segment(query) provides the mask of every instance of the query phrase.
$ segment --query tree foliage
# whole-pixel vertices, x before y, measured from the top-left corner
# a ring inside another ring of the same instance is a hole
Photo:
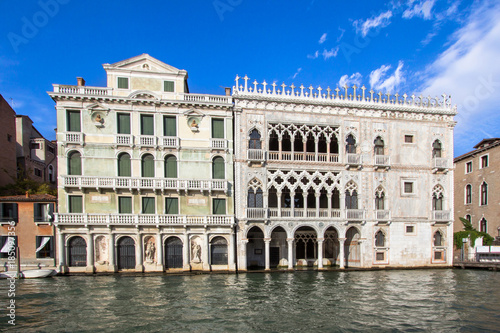
[[[460,217],[460,220],[464,226],[464,230],[460,231],[454,233],[454,244],[457,249],[461,249],[463,244],[462,239],[465,238],[469,238],[472,245],[474,245],[477,238],[479,237],[483,237],[483,245],[491,245],[494,239],[494,238],[485,232],[478,231],[473,227],[471,222],[464,218]]]
[[[14,183],[10,184],[0,187],[0,196],[22,195],[27,192],[30,194],[48,194],[56,196],[57,194],[57,190],[50,187],[49,183],[43,183],[32,180],[28,178],[18,178]]]

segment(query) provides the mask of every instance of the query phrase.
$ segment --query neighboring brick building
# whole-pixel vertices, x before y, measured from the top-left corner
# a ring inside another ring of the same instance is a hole
[[[54,258],[55,246],[53,228],[54,211],[57,197],[45,194],[37,195],[25,195],[9,196],[0,197],[0,265],[5,266],[7,260],[6,245],[9,237],[15,237],[20,250],[21,266],[55,266]],[[15,229],[13,230],[9,222],[15,221]],[[14,235],[8,233],[14,231]]]
[[[15,112],[3,97],[4,96],[0,95],[0,146],[2,150],[2,158],[0,158],[0,187],[14,182],[16,178],[16,123],[15,118],[16,116]]]
[[[483,140],[474,146],[475,150],[462,155],[454,159],[455,171],[455,178],[454,182],[455,186],[455,222],[454,232],[462,230],[463,226],[458,217],[463,217],[469,220],[476,229],[480,231],[484,231],[495,237],[500,236],[500,162],[500,138],[492,138]]]

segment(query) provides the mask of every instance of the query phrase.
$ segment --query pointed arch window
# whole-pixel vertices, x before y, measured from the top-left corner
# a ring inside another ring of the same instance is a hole
[[[384,155],[384,142],[381,137],[377,137],[374,142],[374,151],[375,155]]]
[[[224,160],[222,157],[218,156],[212,160],[212,178],[215,179],[225,179],[225,171]]]
[[[483,217],[480,221],[480,231],[483,232],[487,232],[487,220]]]
[[[358,195],[356,190],[354,190],[351,192],[348,190],[346,190],[346,195],[345,199],[346,205],[346,209],[358,209]]]
[[[81,158],[81,153],[77,151],[73,151],[75,152],[71,152],[68,156],[68,175],[82,175]]]
[[[385,247],[385,237],[384,233],[380,230],[375,234],[375,246],[378,247]]]
[[[379,189],[381,190],[377,190],[375,196],[375,209],[378,210],[384,210],[385,208],[385,204],[384,199],[385,201],[385,195],[383,191],[383,190]]]
[[[471,204],[472,202],[472,185],[468,184],[467,186],[466,184],[465,199],[465,204]]]
[[[438,158],[442,157],[442,149],[441,144],[439,140],[435,140],[432,146],[433,148],[432,153],[432,157],[434,158]]]
[[[248,188],[248,205],[246,205],[250,208],[262,208],[263,206],[263,192],[261,188],[260,187],[256,189],[252,188]]]
[[[250,133],[249,138],[249,149],[261,149],[261,136],[258,130],[257,129],[253,129]]]
[[[155,177],[154,163],[154,159],[153,155],[149,154],[147,154],[142,157],[141,163],[142,169],[141,177]]]
[[[440,231],[437,231],[434,235],[434,241],[433,239],[434,246],[443,246],[443,239],[442,235]]]
[[[175,156],[173,155],[169,155],[165,157],[165,178],[177,178],[177,160]]]
[[[131,177],[131,162],[130,155],[127,153],[121,153],[118,157],[118,176],[121,177]]]
[[[437,185],[436,185],[433,190],[432,201],[433,199],[433,210],[439,211],[443,210],[443,189],[441,186]]]
[[[353,135],[351,134],[349,134],[346,140],[346,152],[350,154],[355,154],[356,152],[356,141]]]
[[[487,205],[488,203],[488,186],[486,182],[483,182],[481,185],[481,205]]]

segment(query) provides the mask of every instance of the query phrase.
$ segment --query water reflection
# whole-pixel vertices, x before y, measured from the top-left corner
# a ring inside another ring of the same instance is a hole
[[[35,280],[22,280],[17,283],[17,327],[23,331],[45,331],[58,332],[77,331],[92,332],[100,330],[158,332],[170,331],[209,332],[229,331],[246,332],[322,332],[364,330],[369,331],[499,331],[500,295],[498,288],[498,272],[459,270],[403,270],[399,271],[308,272],[224,275],[163,276],[77,276]],[[0,321],[0,330],[8,328],[6,317]],[[7,282],[0,286],[0,293],[7,295]],[[1,307],[6,308],[6,297],[1,297]]]

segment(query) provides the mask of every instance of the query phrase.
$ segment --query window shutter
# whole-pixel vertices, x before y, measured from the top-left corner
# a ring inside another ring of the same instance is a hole
[[[168,178],[177,178],[177,162],[176,157],[171,155],[172,156],[168,156],[165,161],[165,177]]]
[[[142,200],[143,207],[142,208],[142,213],[145,214],[155,214],[155,199],[151,197],[143,197]]]
[[[176,136],[176,118],[174,117],[164,116],[164,136]]]
[[[81,213],[83,212],[82,201],[82,196],[70,196],[69,199],[69,207],[70,213]]]
[[[118,133],[121,134],[129,134],[131,133],[130,122],[130,114],[118,114]]]
[[[172,81],[164,81],[164,91],[167,92],[174,92],[174,82]]]
[[[68,174],[71,175],[80,175],[82,174],[81,161],[81,156],[79,152],[74,152],[70,154],[68,162]]]
[[[166,198],[166,209],[165,213],[168,214],[179,214],[178,207],[178,198]]]
[[[67,111],[67,131],[72,132],[81,132],[80,115],[80,111]]]
[[[223,139],[224,137],[224,120],[222,119],[212,119],[212,138],[219,138]]]
[[[224,161],[222,157],[217,157],[213,159],[212,168],[212,178],[215,179],[225,179],[225,170]]]
[[[123,177],[131,177],[131,166],[130,155],[125,153],[124,153],[119,156],[118,167],[118,176]]]
[[[154,159],[152,155],[147,155],[143,157],[142,162],[142,177],[153,177],[155,176],[154,163]]]
[[[213,199],[213,214],[216,215],[224,215],[226,214],[225,199]]]
[[[141,115],[141,135],[154,135],[154,117],[151,115]]]
[[[120,77],[118,79],[118,88],[121,89],[128,89],[128,78],[124,78]]]
[[[124,214],[132,214],[132,198],[130,197],[119,197],[119,213]]]

